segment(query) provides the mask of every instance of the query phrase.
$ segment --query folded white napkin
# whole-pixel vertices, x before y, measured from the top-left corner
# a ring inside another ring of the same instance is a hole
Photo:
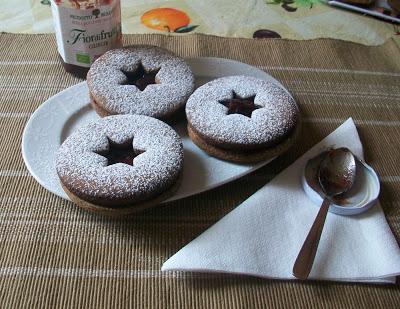
[[[226,216],[179,251],[163,264],[162,270],[180,270],[206,272],[217,272],[243,274],[267,278],[286,279],[295,279],[292,275],[293,264],[319,209],[308,199],[301,186],[301,174],[308,159],[315,156],[327,147],[347,147],[359,157],[363,158],[362,146],[353,120],[350,118],[337,129]],[[313,267],[309,279],[371,282],[395,282],[395,276],[400,274],[400,249],[385,219],[383,211],[378,203],[365,213],[353,216],[340,216],[329,212],[324,228]]]

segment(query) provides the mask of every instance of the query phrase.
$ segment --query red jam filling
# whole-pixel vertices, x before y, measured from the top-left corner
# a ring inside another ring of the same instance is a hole
[[[117,145],[111,142],[109,144],[109,149],[107,152],[97,153],[100,155],[106,158],[108,162],[107,166],[113,165],[119,163],[127,164],[128,165],[133,166],[133,162],[134,158],[138,156],[140,154],[144,152],[142,151],[138,151],[133,149],[132,146],[132,142],[126,143],[128,144],[127,146]]]
[[[255,105],[254,100],[256,95],[244,98],[237,95],[233,90],[232,92],[232,98],[224,100],[219,101],[220,104],[222,104],[228,108],[228,110],[227,114],[239,114],[243,115],[247,117],[251,117],[253,111],[261,107],[262,106]]]
[[[160,69],[155,69],[157,70],[147,72],[144,68],[141,62],[139,64],[138,68],[134,71],[133,72],[121,71],[125,74],[126,78],[126,83],[125,81],[124,85],[133,85],[137,87],[140,91],[143,91],[147,86],[152,84],[156,84],[155,78]]]

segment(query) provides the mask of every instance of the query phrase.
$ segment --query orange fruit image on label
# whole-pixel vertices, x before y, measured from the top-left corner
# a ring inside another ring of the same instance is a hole
[[[198,26],[189,26],[190,20],[188,15],[184,12],[176,9],[170,8],[156,8],[145,12],[141,17],[141,23],[150,28],[163,31],[174,32],[180,33],[189,32],[196,28]]]

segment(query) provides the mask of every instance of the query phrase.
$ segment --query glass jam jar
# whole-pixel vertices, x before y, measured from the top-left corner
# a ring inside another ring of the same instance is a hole
[[[121,15],[120,0],[51,0],[51,6],[58,50],[61,62],[66,71],[80,77],[85,78],[90,66],[96,59],[107,51],[122,46],[121,21]]]

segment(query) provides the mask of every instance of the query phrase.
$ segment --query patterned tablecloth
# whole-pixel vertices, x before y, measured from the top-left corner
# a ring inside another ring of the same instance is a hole
[[[0,34],[0,292],[1,308],[127,308],[272,308],[398,308],[400,301],[399,285],[377,285],[313,282],[290,282],[256,279],[242,276],[212,275],[175,272],[162,273],[159,269],[165,260],[239,204],[350,116],[354,118],[364,146],[366,160],[376,169],[381,178],[381,204],[394,235],[400,241],[400,76],[399,47],[391,40],[378,48],[334,40],[290,41],[221,38],[201,35],[171,36],[153,35],[125,35],[125,44],[154,44],[170,49],[182,56],[194,57],[207,56],[230,58],[245,62],[267,71],[282,82],[292,93],[300,106],[303,118],[303,132],[301,140],[288,152],[257,172],[216,189],[145,212],[126,220],[112,220],[86,212],[45,190],[30,175],[24,165],[20,150],[22,132],[29,117],[47,98],[81,81],[64,72],[59,62],[53,35]]]
[[[227,37],[237,37],[250,38],[255,34],[270,37],[278,37],[294,39],[333,38],[370,45],[378,45],[383,43],[389,38],[393,37],[396,41],[400,43],[400,27],[395,25],[347,11],[333,8],[317,0],[240,0],[236,1],[228,0],[174,0],[166,1],[152,0],[148,1],[122,0],[122,21],[124,33],[161,33],[168,34],[167,29],[180,35],[189,32],[201,33]],[[5,0],[0,2],[0,31],[18,33],[44,33],[53,32],[50,4],[50,0]],[[162,20],[155,29],[151,28],[153,19]]]

